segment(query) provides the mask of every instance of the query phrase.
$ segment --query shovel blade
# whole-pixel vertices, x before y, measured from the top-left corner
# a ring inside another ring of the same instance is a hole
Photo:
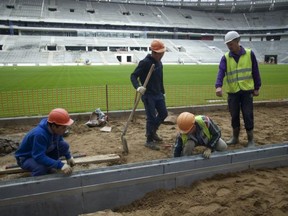
[[[122,145],[123,149],[123,153],[126,154],[130,153],[129,152],[126,138],[122,135],[121,138]]]

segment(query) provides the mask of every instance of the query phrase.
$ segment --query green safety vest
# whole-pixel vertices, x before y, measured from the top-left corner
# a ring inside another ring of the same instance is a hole
[[[211,135],[207,126],[202,117],[204,116],[201,115],[197,115],[195,118],[195,120],[203,131],[203,132],[208,138],[210,140],[212,136]],[[186,134],[181,134],[181,136],[183,144],[184,146],[187,143],[188,139],[188,135]]]
[[[251,54],[251,50],[249,49],[245,49],[246,53],[245,54],[240,56],[238,63],[234,60],[234,58],[229,56],[229,52],[225,53],[226,62],[227,70],[225,78],[226,88],[225,88],[228,93],[235,93],[241,90],[253,90],[254,88],[254,83],[252,75],[252,67]]]

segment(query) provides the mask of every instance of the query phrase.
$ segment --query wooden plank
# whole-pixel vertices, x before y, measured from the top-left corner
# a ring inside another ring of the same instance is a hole
[[[16,164],[9,164],[5,166],[5,169],[8,169],[20,167]],[[86,157],[86,154],[73,154],[74,159],[77,158],[82,157]],[[63,156],[59,159],[64,160],[65,160],[65,156],[64,158]]]
[[[102,155],[88,156],[80,158],[76,158],[75,161],[77,165],[85,164],[96,163],[110,162],[112,161],[119,160],[120,158],[120,156],[116,154],[105,154],[107,155]]]
[[[2,167],[0,168],[0,172],[1,176],[3,174],[15,174],[20,173],[27,172],[27,171],[20,168],[20,167],[8,169],[5,169],[5,166],[4,168]]]
[[[76,165],[87,164],[96,163],[100,163],[116,161],[120,159],[120,156],[116,154],[108,154],[104,155],[100,155],[90,156],[75,158]],[[27,172],[27,171],[22,169],[19,167],[12,168],[6,169],[5,167],[1,167],[0,170],[0,174],[13,174]],[[62,162],[66,163],[66,160],[62,160]]]

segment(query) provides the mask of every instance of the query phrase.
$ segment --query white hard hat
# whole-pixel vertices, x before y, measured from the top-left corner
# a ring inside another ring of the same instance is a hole
[[[225,36],[225,44],[226,44],[231,41],[237,38],[240,38],[240,34],[239,36],[238,32],[234,31],[229,31]]]

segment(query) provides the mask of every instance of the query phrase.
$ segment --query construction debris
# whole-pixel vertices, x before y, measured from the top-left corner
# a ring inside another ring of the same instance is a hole
[[[8,154],[14,151],[18,148],[19,144],[19,142],[8,138],[0,138],[0,156],[3,156]]]
[[[165,119],[163,123],[163,124],[168,125],[175,125],[176,124],[177,116],[173,115],[168,115]]]
[[[88,127],[92,127],[103,126],[106,124],[108,117],[108,116],[103,113],[100,109],[101,108],[97,108],[96,110],[91,113],[89,121],[84,124],[88,126]]]
[[[108,126],[104,126],[104,127],[100,129],[100,131],[105,132],[111,132],[112,128],[113,127]]]

